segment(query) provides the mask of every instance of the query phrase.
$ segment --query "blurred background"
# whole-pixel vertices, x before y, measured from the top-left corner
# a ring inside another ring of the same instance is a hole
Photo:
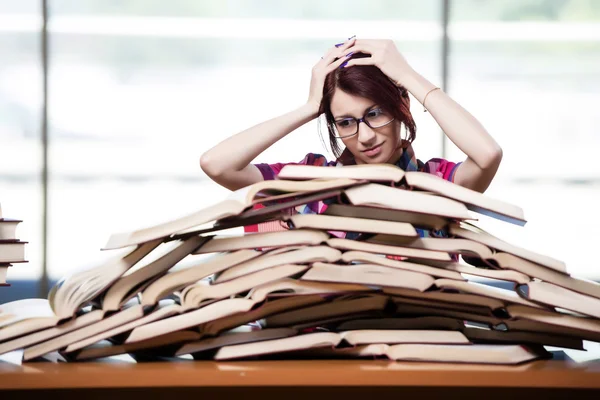
[[[393,39],[412,66],[474,114],[502,146],[505,155],[499,173],[486,194],[522,206],[529,222],[524,228],[482,218],[480,225],[504,240],[566,261],[570,272],[578,277],[600,280],[600,266],[595,253],[600,234],[594,227],[600,220],[600,129],[600,1],[590,0],[293,0],[77,0],[0,0],[0,202],[5,217],[24,219],[17,234],[28,242],[26,263],[11,268],[7,279],[13,286],[0,289],[0,302],[26,297],[45,296],[50,285],[59,278],[113,256],[100,250],[112,233],[139,228],[184,215],[223,199],[228,192],[208,179],[199,167],[199,156],[211,146],[245,128],[288,111],[306,102],[311,68],[328,48],[348,37]],[[333,156],[320,140],[315,120],[297,130],[258,157],[256,162],[296,162],[310,151]],[[443,134],[429,114],[413,99],[413,109],[418,128],[415,149],[420,160],[441,156],[457,162],[465,157]]]

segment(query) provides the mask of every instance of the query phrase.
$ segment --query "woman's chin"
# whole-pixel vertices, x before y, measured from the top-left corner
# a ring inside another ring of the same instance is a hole
[[[391,155],[382,152],[373,157],[367,157],[363,155],[362,159],[363,163],[367,164],[371,164],[386,163],[388,159],[389,159]]]

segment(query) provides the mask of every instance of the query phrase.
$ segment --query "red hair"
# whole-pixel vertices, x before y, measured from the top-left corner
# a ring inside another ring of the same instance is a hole
[[[330,107],[336,87],[348,94],[370,99],[386,111],[392,114],[397,121],[404,125],[408,135],[401,143],[412,143],[416,137],[416,125],[410,111],[410,103],[408,92],[404,87],[398,86],[381,71],[378,67],[370,65],[361,65],[348,68],[338,68],[327,75],[323,89],[323,95],[319,110],[319,115],[324,113],[325,115],[331,148],[336,158],[340,157],[343,151],[338,140],[335,136],[335,123]],[[357,53],[350,58],[363,58],[369,56],[362,53]]]

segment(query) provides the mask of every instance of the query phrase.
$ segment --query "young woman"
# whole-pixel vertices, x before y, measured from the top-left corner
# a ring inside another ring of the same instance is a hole
[[[262,180],[273,179],[285,164],[251,164],[252,160],[273,144],[297,128],[320,115],[325,114],[329,138],[336,160],[328,161],[320,154],[309,153],[299,164],[331,166],[372,163],[391,163],[407,171],[416,170],[429,172],[462,186],[481,192],[487,189],[495,175],[502,159],[502,149],[478,121],[466,110],[412,68],[390,40],[364,40],[352,38],[333,47],[313,67],[308,102],[297,109],[243,131],[225,140],[202,155],[199,165],[209,177],[224,187],[235,190]],[[410,111],[408,93],[412,94],[431,114],[451,141],[467,155],[464,161],[456,163],[439,158],[435,158],[424,163],[416,158],[411,146],[416,137],[416,126]],[[305,212],[320,212],[321,208],[308,207]]]

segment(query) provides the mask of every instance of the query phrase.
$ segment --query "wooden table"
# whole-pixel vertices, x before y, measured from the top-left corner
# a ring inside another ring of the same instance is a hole
[[[502,366],[391,362],[370,360],[332,360],[328,361],[304,361],[190,362],[110,363],[32,363],[20,365],[0,363],[0,399],[35,397],[40,400],[52,398],[88,400],[98,398],[109,400],[138,397],[175,399],[180,396],[190,399],[189,395],[214,398],[257,395],[262,399],[323,398],[338,400],[339,396],[361,397],[370,400],[375,396],[404,395],[425,399],[435,396],[466,399],[470,398],[511,400],[515,398],[544,399],[569,397],[573,400],[584,398],[600,399],[600,362],[577,364],[569,361],[547,360],[516,366]]]

